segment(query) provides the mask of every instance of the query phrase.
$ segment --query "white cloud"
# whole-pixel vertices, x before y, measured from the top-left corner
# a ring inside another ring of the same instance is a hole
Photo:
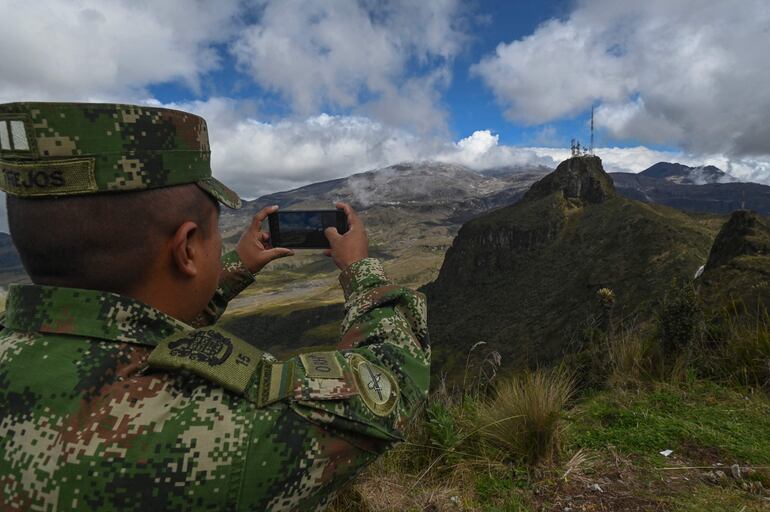
[[[498,45],[494,56],[484,58],[472,68],[472,72],[480,75],[493,90],[500,101],[507,105],[506,115],[513,120],[533,124],[538,124],[577,114],[582,111],[598,98],[621,100],[634,88],[633,80],[626,74],[622,60],[606,53],[604,48],[593,41],[594,35],[570,20],[566,22],[552,20],[539,27],[535,33],[521,40]]]
[[[76,0],[65,2],[54,0],[0,0],[0,61],[2,65],[0,76],[0,101],[57,99],[62,100],[123,100],[144,96],[144,89],[148,84],[182,80],[194,89],[198,86],[200,75],[218,66],[219,56],[211,45],[231,38],[236,26],[234,16],[239,8],[239,0],[226,0],[214,2],[191,2],[184,0],[143,1],[117,0]]]
[[[335,116],[323,114],[302,119],[271,122],[260,120],[256,109],[251,105],[225,98],[214,98],[206,101],[163,105],[169,107],[194,112],[206,118],[211,141],[213,173],[244,197],[252,198],[272,192],[294,188],[310,183],[337,178],[402,162],[430,160],[461,164],[477,170],[493,167],[516,165],[556,165],[549,155],[538,154],[532,149],[499,145],[498,136],[488,131],[478,131],[456,143],[449,142],[443,137],[419,136],[362,116]]]
[[[420,2],[395,1],[383,2],[344,0],[333,2],[318,2],[299,0],[284,0],[266,3],[259,22],[245,29],[231,48],[239,63],[259,84],[282,95],[299,115],[311,115],[330,107],[359,114],[375,113],[386,122],[427,132],[444,129],[446,113],[439,103],[439,92],[448,82],[449,62],[461,49],[466,37],[457,26],[459,2],[455,0]]]
[[[224,98],[214,98],[206,101],[181,104],[170,104],[166,106],[198,113],[207,119],[212,148],[212,166],[216,175],[245,197],[254,197],[267,193],[297,187],[308,183],[341,177],[402,161],[420,159],[429,154],[429,146],[440,144],[436,139],[418,138],[406,131],[390,127],[366,117],[318,115],[296,120],[287,119],[275,122],[260,121],[253,108],[250,115],[243,115],[250,110],[236,101]]]
[[[482,170],[496,167],[515,166],[537,166],[541,165],[553,167],[558,163],[549,155],[545,153],[537,153],[534,148],[525,148],[501,145],[499,143],[499,136],[488,130],[480,130],[452,145],[447,145],[438,152],[431,155],[430,159],[450,163],[458,163],[469,167],[475,170]]]
[[[765,65],[770,49],[770,4],[765,0],[746,0],[738,3],[696,0],[654,0],[642,2],[618,2],[614,0],[580,1],[567,19],[548,21],[526,38],[499,46],[494,54],[483,59],[472,69],[490,86],[513,120],[539,124],[574,115],[597,103],[601,105],[597,112],[597,123],[613,137],[639,140],[644,143],[679,144],[688,152],[739,155],[770,155],[770,87],[770,66]]]

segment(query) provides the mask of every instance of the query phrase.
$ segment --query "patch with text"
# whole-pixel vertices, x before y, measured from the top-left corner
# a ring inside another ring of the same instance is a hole
[[[95,192],[98,188],[95,177],[93,159],[80,159],[76,160],[65,160],[28,163],[0,160],[0,189],[10,194],[20,196],[37,196]]]
[[[299,357],[305,369],[306,375],[311,378],[319,378],[338,379],[343,376],[343,371],[334,351],[327,352],[319,352],[300,354]]]

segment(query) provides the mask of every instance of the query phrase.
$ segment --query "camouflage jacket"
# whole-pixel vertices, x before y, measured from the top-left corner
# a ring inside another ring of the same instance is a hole
[[[424,296],[388,283],[378,261],[366,258],[340,275],[346,301],[338,351],[307,353],[282,362],[216,327],[192,327],[130,298],[98,291],[17,284],[9,289],[4,327],[0,334],[0,510],[139,510],[312,510],[324,508],[339,487],[401,438],[405,425],[428,392],[429,356]],[[222,313],[227,302],[254,280],[232,252],[225,257],[221,285],[200,323],[212,323]]]

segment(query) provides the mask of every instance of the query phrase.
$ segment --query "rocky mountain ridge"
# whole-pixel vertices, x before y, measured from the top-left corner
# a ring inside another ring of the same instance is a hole
[[[326,207],[340,200],[349,202],[361,210],[379,205],[424,204],[439,204],[454,203],[491,198],[489,203],[502,202],[525,190],[536,180],[551,171],[540,167],[489,175],[477,172],[465,166],[428,161],[424,162],[408,162],[352,175],[348,177],[311,184],[293,190],[266,195],[246,204],[277,204],[283,208],[314,205]]]
[[[715,166],[711,165],[695,166],[696,167],[688,166],[678,163],[664,162],[658,162],[640,173],[640,175],[652,178],[662,179],[676,184],[693,185],[703,185],[708,184],[737,182],[738,180]]]
[[[628,198],[652,204],[661,204],[687,211],[722,214],[728,214],[735,210],[744,208],[754,210],[764,215],[770,215],[770,186],[747,182],[709,183],[701,185],[689,184],[678,184],[665,179],[651,177],[642,173],[610,173],[618,193]]]

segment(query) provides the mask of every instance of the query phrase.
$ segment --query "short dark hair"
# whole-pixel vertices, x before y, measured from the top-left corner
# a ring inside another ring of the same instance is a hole
[[[7,214],[12,240],[18,250],[25,269],[35,284],[84,288],[123,293],[127,293],[146,279],[148,271],[163,243],[171,237],[183,222],[192,221],[200,226],[206,238],[217,226],[209,226],[212,209],[219,211],[219,203],[195,184],[177,186],[131,192],[77,196],[34,198],[7,197]]]

